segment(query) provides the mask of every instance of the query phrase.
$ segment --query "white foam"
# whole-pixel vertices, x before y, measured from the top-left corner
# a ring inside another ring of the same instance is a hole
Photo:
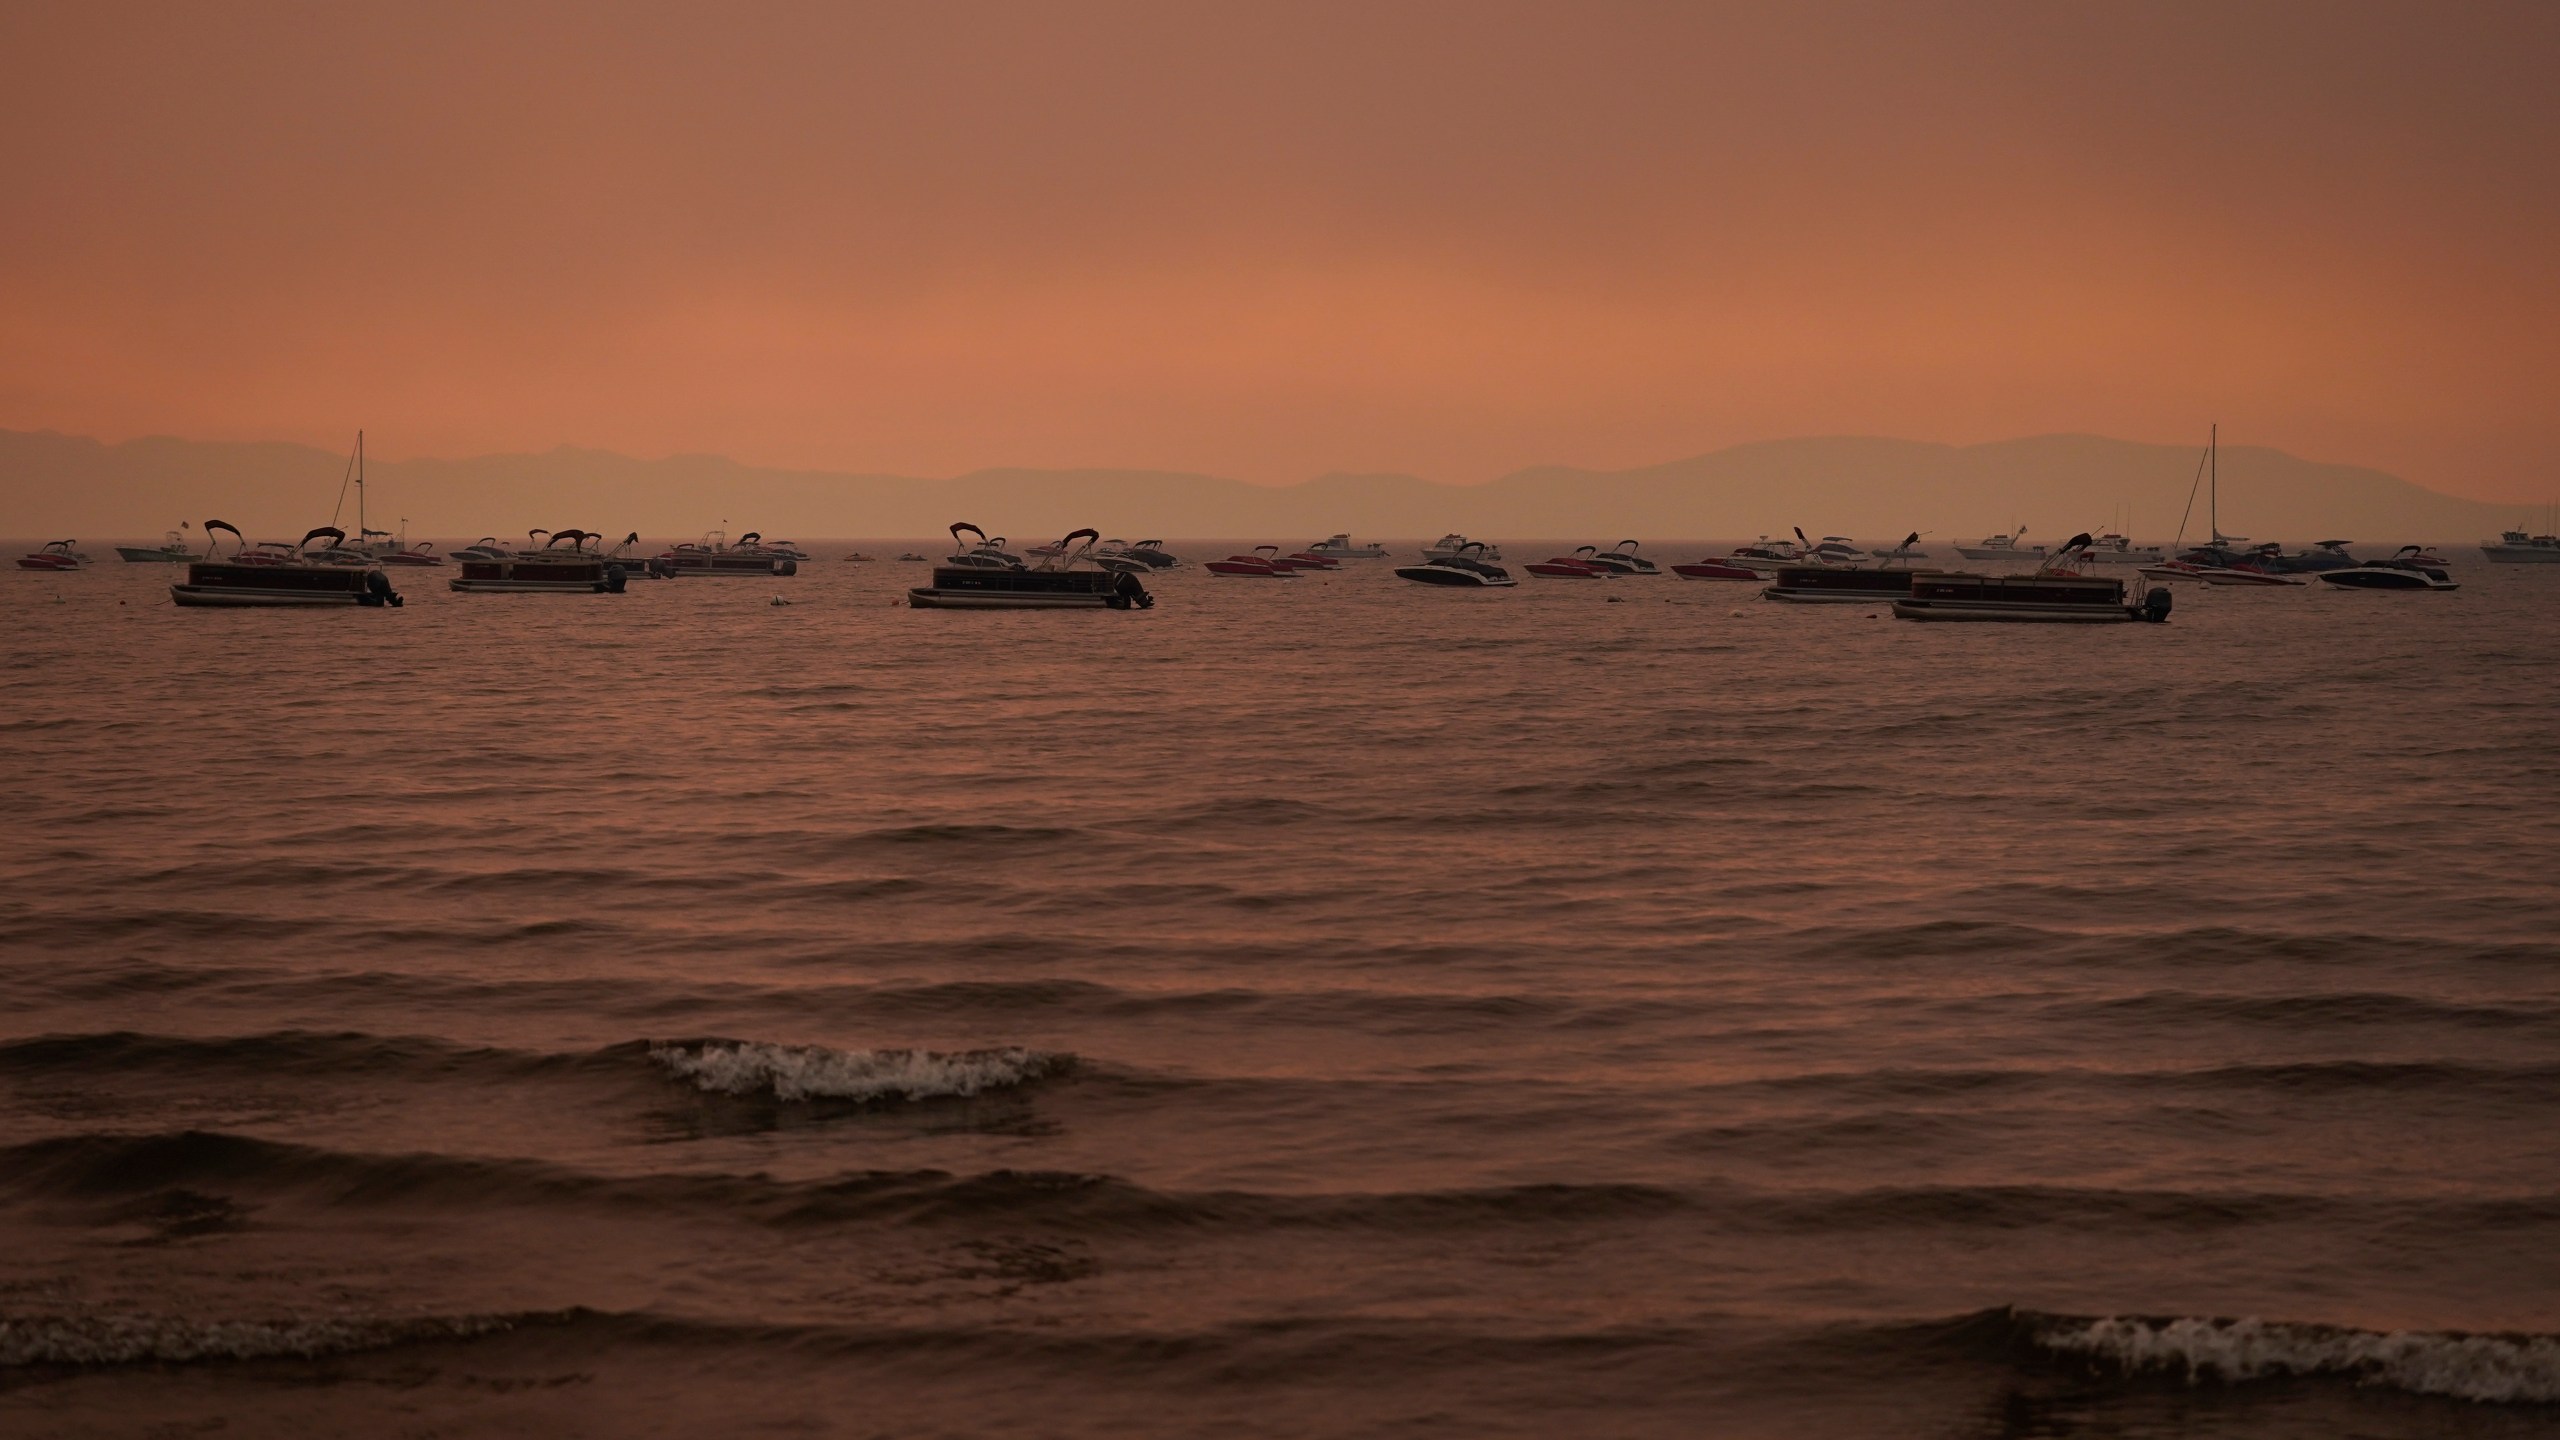
[[[2560,1403],[2560,1337],[2470,1335],[2422,1332],[2381,1332],[2252,1320],[2109,1318],[2088,1321],[2053,1320],[2038,1328],[2037,1342],[2060,1352],[2092,1356],[2128,1370],[2182,1370],[2190,1380],[2210,1377],[2234,1381],[2283,1376],[2338,1375],[2412,1392],[2486,1402]]]
[[[1022,1084],[1058,1072],[1071,1057],[1019,1048],[946,1053],[917,1050],[838,1050],[817,1046],[792,1046],[755,1042],[709,1042],[696,1045],[658,1045],[650,1050],[651,1059],[707,1092],[743,1095],[768,1092],[784,1101],[824,1098],[866,1100],[965,1097]]]
[[[422,1342],[467,1338],[512,1328],[514,1321],[500,1316],[391,1319],[345,1318],[311,1320],[203,1321],[163,1316],[0,1317],[0,1367],[38,1365],[99,1365],[315,1357]]]

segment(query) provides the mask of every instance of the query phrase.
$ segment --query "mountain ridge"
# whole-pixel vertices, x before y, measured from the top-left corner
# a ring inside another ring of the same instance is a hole
[[[2027,526],[2034,537],[2126,524],[2145,540],[2169,540],[2185,510],[2202,448],[2058,433],[1962,445],[1865,435],[1763,440],[1634,468],[1533,465],[1481,483],[1451,486],[1400,474],[1335,472],[1283,487],[1165,469],[990,467],[943,479],[761,466],[703,453],[644,459],[567,443],[544,452],[370,462],[368,521],[437,537],[569,526],[686,537],[716,528],[830,536],[927,536],[962,518],[1020,538],[1090,524],[1124,537],[1430,535],[1453,529],[1493,537],[1737,536],[1803,529],[1885,542],[1917,529],[1943,541]],[[158,435],[114,443],[51,431],[0,431],[0,533],[138,535],[217,515],[257,534],[297,533],[330,518],[346,456],[286,441],[194,441]],[[2261,446],[2222,449],[2220,527],[2229,532],[2301,542],[2344,535],[2371,544],[2470,540],[2517,523],[2518,509],[2441,494],[2373,469],[2303,459]],[[2205,533],[2207,498],[2198,494],[2185,533]]]

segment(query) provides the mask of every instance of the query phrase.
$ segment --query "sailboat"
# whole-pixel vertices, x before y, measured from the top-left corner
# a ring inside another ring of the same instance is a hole
[[[2247,543],[2246,537],[2226,536],[2218,528],[2218,423],[2210,429],[2208,447],[2199,463],[2199,470],[2172,549],[2180,549],[2198,487],[2204,489],[2208,500],[2210,543],[2159,564],[2141,566],[2138,573],[2153,580],[2194,581],[2233,586],[2299,586],[2305,582],[2261,569],[2258,552],[2243,552],[2234,548]]]

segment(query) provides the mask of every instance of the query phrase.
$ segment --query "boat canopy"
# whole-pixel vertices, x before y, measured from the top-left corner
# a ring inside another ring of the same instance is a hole
[[[344,531],[334,526],[325,526],[312,529],[302,538],[300,545],[307,547],[314,538],[327,537],[334,543],[342,543],[346,537]]]

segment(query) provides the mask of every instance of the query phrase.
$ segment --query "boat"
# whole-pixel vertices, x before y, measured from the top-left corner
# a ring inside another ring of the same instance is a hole
[[[1587,562],[1619,575],[1640,576],[1659,576],[1662,569],[1652,560],[1639,554],[1639,541],[1630,539],[1621,541],[1609,551],[1595,551]]]
[[[2324,571],[2318,577],[2325,583],[2343,588],[2409,590],[2452,590],[2460,588],[2440,563],[2432,564],[2423,547],[2413,545],[2404,547],[2392,557],[2367,561],[2352,569]]]
[[[1460,587],[1508,587],[1517,585],[1506,569],[1487,560],[1488,548],[1480,542],[1468,541],[1457,553],[1438,556],[1420,564],[1399,566],[1393,571],[1397,576],[1423,584]]]
[[[173,602],[184,607],[359,606],[378,608],[401,606],[404,599],[392,588],[382,568],[368,564],[322,563],[311,548],[312,540],[326,538],[333,547],[344,544],[345,533],[333,526],[312,529],[297,546],[268,541],[249,547],[237,528],[216,519],[202,526],[209,542],[206,557],[190,562],[186,582],[171,586]],[[230,560],[216,558],[214,532],[230,532],[240,544]]]
[[[956,521],[949,529],[955,545],[955,551],[942,562],[944,567],[989,570],[1018,570],[1026,567],[1022,558],[1004,549],[1002,537],[991,538],[976,525]],[[975,536],[975,544],[965,537]]]
[[[1697,580],[1758,582],[1768,578],[1764,572],[1739,564],[1714,560],[1702,560],[1697,562],[1674,565],[1671,572],[1680,578]]]
[[[1807,562],[1806,552],[1796,545],[1783,539],[1773,540],[1764,535],[1751,544],[1738,547],[1727,557],[1726,564],[1749,569],[1764,577],[1782,566],[1803,564]]]
[[[1340,569],[1340,561],[1332,557],[1317,554],[1307,550],[1280,556],[1278,563],[1303,571],[1329,572]]]
[[[1868,552],[1872,557],[1887,564],[1906,563],[1910,561],[1930,558],[1928,552],[1918,546],[1923,532],[1911,532],[1899,545],[1891,549],[1878,549]]]
[[[1347,533],[1338,533],[1307,547],[1306,553],[1339,559],[1386,559],[1389,553],[1383,545],[1374,543],[1354,546]]]
[[[130,563],[186,563],[195,558],[186,533],[191,527],[183,521],[180,528],[166,532],[163,545],[155,547],[116,547],[118,554],[123,561]]]
[[[1808,552],[1810,557],[1822,563],[1840,565],[1853,565],[1867,558],[1867,552],[1852,542],[1848,537],[1826,536],[1818,543],[1810,546]]]
[[[901,554],[898,558],[899,563],[928,563],[928,557],[918,552],[908,551]]]
[[[76,549],[76,541],[64,540],[45,543],[40,549],[21,556],[16,563],[20,569],[41,571],[69,571],[85,568],[90,562],[90,557]]]
[[[2020,543],[2027,527],[2021,526],[2009,534],[1988,536],[1973,545],[1957,545],[1958,554],[1965,558],[1979,560],[2031,559],[2041,563],[2046,549],[2041,545],[2027,546]]]
[[[864,552],[855,551],[841,557],[843,561],[850,563],[876,563],[876,558]]]
[[[2282,548],[2277,544],[2267,542],[2222,566],[2202,568],[2199,578],[2210,584],[2229,587],[2300,587],[2309,583],[2281,570]]]
[[[1597,562],[1598,553],[1596,546],[1580,546],[1572,556],[1552,557],[1546,561],[1528,564],[1525,568],[1530,575],[1545,578],[1611,578],[1620,572]]]
[[[2161,563],[2167,558],[2161,546],[2136,546],[2125,534],[2109,531],[2095,537],[2083,557],[2084,563],[2141,565]]]
[[[1762,596],[1767,599],[1803,603],[1888,603],[1911,595],[1913,575],[1921,573],[1904,567],[1856,568],[1841,566],[1786,566],[1775,571]]]
[[[1256,547],[1255,553],[1231,555],[1224,560],[1207,562],[1205,568],[1213,575],[1242,578],[1296,578],[1301,567],[1283,561],[1275,544]]]
[[[2352,541],[2332,539],[2315,542],[2312,547],[2286,554],[2263,555],[2262,563],[2278,573],[2309,574],[2356,568],[2360,562],[2345,549]]]
[[[800,559],[797,552],[765,546],[758,532],[746,532],[733,546],[722,531],[712,531],[701,542],[680,544],[654,558],[673,576],[756,577],[794,576]]]
[[[1896,617],[1910,620],[2069,623],[2166,622],[2171,608],[2172,590],[2155,586],[2128,596],[2126,582],[2113,577],[2079,575],[2069,568],[2092,537],[2082,534],[2066,544],[2046,566],[2029,575],[1991,575],[1927,571],[1910,572],[1910,593],[1892,605]]]
[[[2520,528],[2504,531],[2498,542],[2484,542],[2480,547],[2484,556],[2493,563],[2560,563],[2560,534],[2529,534]]]
[[[1140,561],[1152,569],[1168,569],[1179,568],[1183,562],[1165,549],[1165,542],[1159,539],[1142,539],[1131,545],[1127,552],[1129,557]]]
[[[446,562],[446,557],[436,553],[432,543],[422,541],[377,553],[374,557],[375,561],[387,567],[442,567]]]
[[[2176,559],[2140,566],[2138,573],[2147,580],[2200,582],[2235,587],[2299,586],[2305,583],[2280,573],[2272,562],[2281,556],[2281,545],[2267,543],[2243,552],[2246,537],[2225,536],[2218,527],[2218,424],[2209,428],[2208,448],[2200,457],[2188,500],[2172,549],[2180,547],[2199,489],[2208,496],[2210,542],[2178,555]]]
[[[456,561],[503,558],[512,552],[498,542],[494,536],[484,536],[472,545],[460,547],[449,556]]]
[[[998,568],[953,564],[936,566],[930,586],[911,589],[907,595],[912,608],[979,609],[1148,609],[1155,600],[1135,575],[1099,567],[1077,569],[1079,562],[1088,562],[1100,532],[1082,528],[1065,537],[1054,552],[1041,558],[1037,564]],[[954,526],[955,531],[976,527]]]
[[[1469,554],[1472,546],[1473,558],[1479,561],[1497,562],[1502,558],[1498,549],[1484,542],[1473,541],[1453,531],[1422,551],[1425,561],[1443,558],[1453,558]]]
[[[601,553],[602,536],[575,528],[552,532],[543,547],[495,559],[476,559],[463,562],[461,572],[448,583],[453,592],[469,593],[623,593],[629,576],[628,566]],[[637,543],[636,532],[624,544]]]

